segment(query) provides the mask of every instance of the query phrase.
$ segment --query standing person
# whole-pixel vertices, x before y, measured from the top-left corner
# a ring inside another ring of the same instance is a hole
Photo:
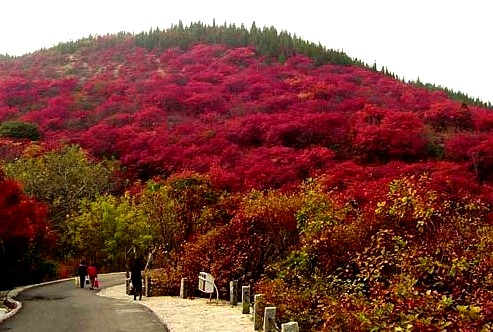
[[[79,265],[78,268],[78,273],[80,280],[80,288],[84,288],[86,273],[87,275],[87,268],[86,264],[84,260],[82,260]]]
[[[87,273],[89,277],[90,281],[90,289],[93,290],[94,288],[95,278],[96,280],[97,274],[97,270],[93,263],[90,263],[88,268],[87,269]]]
[[[134,300],[136,300],[137,292],[139,295],[139,300],[142,300],[142,275],[141,277],[142,265],[140,259],[136,259],[131,271],[131,280],[133,287]]]

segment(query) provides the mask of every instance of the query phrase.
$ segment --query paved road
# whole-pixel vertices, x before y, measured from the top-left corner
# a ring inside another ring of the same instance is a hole
[[[22,302],[23,307],[15,316],[0,324],[0,332],[10,331],[17,332],[50,332],[54,331],[59,332],[98,331],[111,332],[144,331],[166,331],[167,329],[155,314],[147,308],[136,303],[96,296],[95,291],[91,291],[87,288],[82,289],[76,286],[72,280],[28,289],[20,293],[16,299]],[[100,276],[102,287],[110,287],[124,282],[124,274]]]

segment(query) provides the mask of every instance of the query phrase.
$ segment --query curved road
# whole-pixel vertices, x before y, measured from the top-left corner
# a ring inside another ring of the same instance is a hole
[[[47,331],[65,332],[92,331],[111,332],[144,331],[167,331],[167,329],[152,311],[137,303],[126,302],[114,299],[106,298],[96,295],[96,291],[92,291],[87,288],[76,287],[73,281],[65,281],[36,287],[23,291],[15,298],[23,304],[22,309],[14,316],[0,324],[0,332],[10,331],[17,332]],[[107,287],[123,283],[125,279],[124,274],[112,274],[99,276],[103,287]]]

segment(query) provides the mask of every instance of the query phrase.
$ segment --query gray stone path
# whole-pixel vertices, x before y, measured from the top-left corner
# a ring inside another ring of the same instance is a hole
[[[254,331],[252,315],[248,314],[242,314],[241,302],[238,306],[232,306],[226,301],[209,300],[208,298],[184,299],[178,297],[166,296],[162,297],[142,297],[142,301],[136,301],[152,310],[161,319],[171,332],[200,332],[204,331],[217,332],[241,332]],[[133,302],[133,296],[126,295],[125,290],[125,285],[120,285],[102,289],[97,295]]]

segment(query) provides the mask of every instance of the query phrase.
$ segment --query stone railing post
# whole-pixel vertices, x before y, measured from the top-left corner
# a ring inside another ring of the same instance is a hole
[[[126,293],[127,295],[131,295],[130,288],[131,279],[129,278],[127,278],[126,281]]]
[[[245,314],[249,314],[250,312],[250,286],[242,286],[242,313]]]
[[[180,289],[180,298],[185,299],[188,297],[188,278],[181,278]]]
[[[143,292],[146,297],[150,297],[152,293],[151,286],[151,277],[147,276],[145,276],[144,279],[144,292]]]
[[[235,279],[234,281],[230,281],[230,304],[234,306],[236,306],[238,302],[237,295],[238,287],[238,283]]]
[[[281,332],[299,332],[299,327],[297,322],[287,322],[289,323],[285,323],[281,324]]]
[[[264,316],[263,332],[275,332],[277,331],[276,322],[276,307],[265,307]]]
[[[263,317],[265,306],[264,294],[255,294],[254,297],[254,330],[257,331],[261,329],[263,320]]]

